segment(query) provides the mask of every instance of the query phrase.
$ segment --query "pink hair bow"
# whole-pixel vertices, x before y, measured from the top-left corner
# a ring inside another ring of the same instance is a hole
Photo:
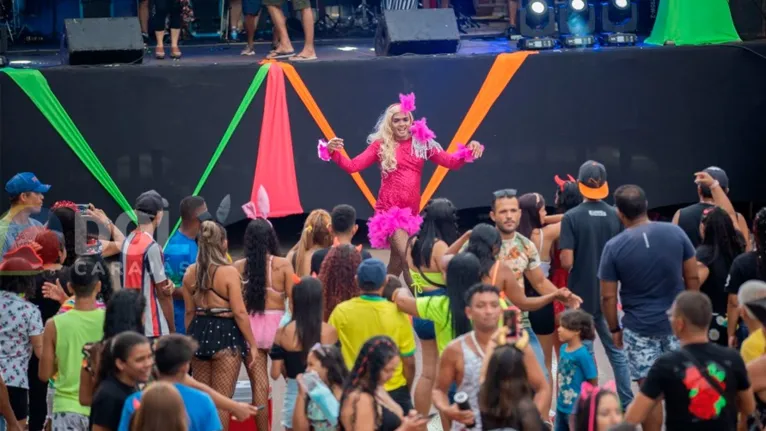
[[[581,399],[589,401],[589,408],[588,431],[594,431],[596,400],[598,394],[603,391],[616,392],[615,381],[612,380],[601,386],[594,385],[587,381],[583,382],[581,386]]]
[[[400,105],[400,109],[401,113],[405,114],[409,114],[416,109],[415,102],[415,93],[410,93],[408,94],[399,94]]]
[[[322,160],[326,162],[331,160],[330,152],[329,151],[328,146],[328,142],[324,140],[319,140],[318,143],[317,149],[318,153],[318,157]]]
[[[251,201],[243,205],[242,208],[248,218],[251,219],[261,218],[268,221],[268,216],[270,208],[269,198],[265,189],[262,184],[257,191],[257,198],[255,203]]]
[[[411,127],[411,134],[415,140],[422,143],[426,143],[436,138],[435,133],[428,128],[426,118],[422,118],[422,119],[414,121]]]

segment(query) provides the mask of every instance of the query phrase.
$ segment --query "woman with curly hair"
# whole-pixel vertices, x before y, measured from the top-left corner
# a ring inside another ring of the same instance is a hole
[[[242,279],[239,271],[229,263],[227,255],[228,243],[225,229],[218,223],[211,221],[203,221],[197,238],[199,247],[197,261],[188,268],[183,279],[183,293],[186,311],[187,333],[200,344],[192,361],[192,372],[195,379],[227,397],[232,397],[243,360],[251,367],[256,363],[258,355],[242,290]],[[229,413],[219,409],[218,414],[225,431],[229,428]]]
[[[361,254],[353,245],[341,245],[332,248],[328,253],[322,264],[318,277],[322,284],[325,290],[324,315],[324,322],[328,320],[334,308],[342,302],[353,298],[358,295],[358,288],[356,280],[357,269],[362,260]]]
[[[330,247],[332,243],[332,236],[329,229],[331,221],[330,215],[326,210],[318,209],[311,212],[305,221],[299,242],[289,251],[286,257],[291,264],[297,276],[301,277],[311,275],[311,260],[314,252],[318,250]]]
[[[387,272],[397,276],[406,270],[406,250],[408,238],[419,230],[422,220],[419,215],[421,199],[420,188],[422,173],[425,162],[429,160],[449,169],[458,169],[482,155],[484,147],[474,140],[456,153],[446,153],[435,139],[435,134],[427,128],[425,120],[414,121],[412,113],[415,109],[415,94],[399,95],[399,102],[389,106],[380,117],[373,131],[367,138],[368,147],[351,161],[344,153],[344,139],[334,138],[319,148],[320,156],[326,160],[332,160],[348,173],[360,172],[375,164],[379,164],[381,169],[381,185],[375,207],[375,214],[368,222],[370,244],[375,248],[392,250]],[[405,278],[409,283],[409,272],[405,271]]]
[[[268,400],[268,391],[269,385],[267,364],[268,360],[268,350],[272,347],[278,329],[285,320],[289,321],[289,311],[285,303],[292,295],[294,272],[288,260],[279,256],[279,246],[276,234],[271,224],[263,218],[255,218],[248,223],[244,238],[245,258],[234,263],[243,280],[243,293],[246,309],[249,316],[249,325],[255,344],[251,345],[255,355],[255,362],[246,367],[251,384],[254,405],[265,405]],[[268,429],[268,416],[260,413],[256,418],[258,429]]]
[[[428,422],[428,418],[417,414],[414,410],[403,412],[401,408],[384,389],[384,383],[390,379],[400,362],[399,350],[391,338],[384,336],[378,336],[370,339],[362,346],[352,369],[345,383],[340,403],[340,430],[413,431],[422,427]]]

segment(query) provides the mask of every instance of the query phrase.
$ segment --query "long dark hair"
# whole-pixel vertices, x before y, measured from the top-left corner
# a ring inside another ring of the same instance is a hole
[[[131,331],[125,331],[106,342],[100,356],[98,375],[97,379],[99,383],[104,381],[108,376],[116,376],[119,372],[116,363],[116,359],[127,361],[133,348],[138,345],[144,344],[148,344],[149,340],[143,335],[139,333]]]
[[[478,258],[471,253],[465,252],[458,254],[451,259],[447,267],[446,276],[446,295],[449,299],[449,319],[451,322],[453,332],[455,337],[468,333],[472,330],[472,325],[465,313],[466,302],[465,301],[465,295],[468,289],[473,285],[481,282],[481,265]]]
[[[766,207],[761,209],[757,212],[753,222],[753,231],[755,242],[755,251],[757,255],[757,269],[759,278],[763,278],[766,277]]]
[[[245,280],[244,289],[244,298],[247,311],[251,314],[259,313],[265,310],[267,274],[269,261],[268,256],[277,256],[279,246],[276,234],[271,224],[265,219],[256,218],[248,224],[244,238],[244,252],[246,260],[244,276]]]
[[[318,277],[322,284],[325,290],[324,311],[324,320],[327,321],[334,308],[340,303],[358,295],[358,288],[356,280],[356,275],[358,267],[362,260],[360,252],[353,246],[348,244],[333,247],[330,249],[322,263]]]
[[[311,351],[319,361],[322,366],[327,369],[327,375],[328,385],[331,389],[336,386],[342,388],[349,374],[349,372],[346,366],[340,349],[336,345],[327,346],[323,345],[313,349]]]
[[[354,365],[345,382],[343,391],[340,402],[341,412],[345,402],[350,394],[355,391],[366,393],[375,398],[375,393],[378,386],[381,374],[387,363],[399,355],[399,351],[392,339],[387,336],[376,336],[368,340],[361,348]],[[375,423],[378,424],[379,418],[378,409],[375,407]],[[344,430],[345,428],[341,422],[340,429]]]
[[[519,197],[519,205],[521,212],[521,217],[517,231],[519,233],[529,239],[534,229],[539,229],[543,227],[542,221],[540,217],[540,211],[545,205],[545,200],[539,193],[528,193]]]
[[[576,181],[567,181],[556,189],[554,202],[557,212],[562,214],[582,203],[583,198],[579,190],[579,187]]]
[[[107,303],[106,308],[104,322],[104,339],[106,340],[126,331],[143,332],[144,327],[142,321],[143,315],[146,305],[146,300],[139,290],[135,289],[121,289],[115,293]]]
[[[293,306],[292,319],[296,324],[295,335],[301,346],[302,355],[301,356],[305,362],[311,348],[316,344],[320,342],[324,308],[323,307],[322,285],[320,281],[313,277],[307,276],[302,278],[293,288],[293,294],[292,298]]]
[[[59,207],[50,211],[47,223],[48,229],[62,233],[64,237],[64,241],[67,254],[65,261],[61,263],[64,266],[71,266],[74,262],[80,252],[84,250],[87,240],[87,227],[84,219],[78,216],[78,214],[74,209],[67,207]]]
[[[486,378],[481,386],[479,394],[479,408],[483,416],[488,416],[509,426],[513,423],[513,428],[528,430],[539,429],[542,422],[532,399],[532,390],[529,383],[526,369],[524,365],[524,353],[514,346],[506,345],[497,347],[490,358],[487,369]]]
[[[719,207],[712,207],[703,212],[702,223],[702,240],[700,245],[708,246],[713,249],[713,261],[722,255],[728,269],[736,257],[745,251],[744,237],[736,230],[730,216],[726,211]]]
[[[502,244],[502,239],[499,233],[495,227],[485,223],[481,223],[474,227],[469,238],[469,244],[465,251],[471,253],[477,257],[481,265],[481,276],[489,276],[490,271],[496,260],[496,256]]]
[[[411,255],[414,265],[419,268],[427,268],[431,262],[433,246],[439,239],[450,245],[456,241],[458,237],[456,208],[449,199],[439,198],[429,201],[421,213],[423,220],[419,231],[416,235],[417,238],[412,246]]]

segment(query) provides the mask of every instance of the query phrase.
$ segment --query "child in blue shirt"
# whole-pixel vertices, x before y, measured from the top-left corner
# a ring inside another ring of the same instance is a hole
[[[555,431],[570,431],[569,417],[574,411],[582,383],[586,381],[596,385],[598,380],[598,372],[593,358],[584,344],[583,340],[593,340],[595,336],[594,322],[591,315],[580,309],[565,310],[560,316],[560,325],[558,329],[558,335],[563,345],[561,346],[558,363],[558,393],[556,409]]]

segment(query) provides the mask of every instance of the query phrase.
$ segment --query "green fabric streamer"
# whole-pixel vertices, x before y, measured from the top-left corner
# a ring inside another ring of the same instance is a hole
[[[46,79],[38,70],[30,69],[19,69],[5,68],[1,70],[12,79],[27,95],[76,155],[122,209],[135,223],[136,219],[135,212],[84,138],[51,89]]]
[[[271,63],[265,63],[259,69],[244,96],[240,104],[206,168],[198,182],[194,190],[193,195],[195,196],[199,194],[213,169],[230,140],[251,103],[266,77]],[[179,218],[167,240],[171,239],[181,225],[181,219]]]

